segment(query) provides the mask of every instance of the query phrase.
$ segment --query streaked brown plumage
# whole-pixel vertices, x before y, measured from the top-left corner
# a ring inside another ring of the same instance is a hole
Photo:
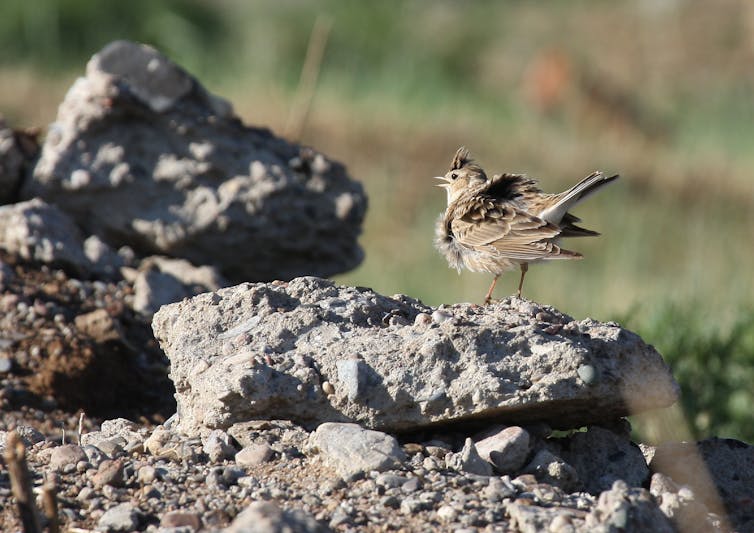
[[[492,273],[495,277],[485,297],[485,304],[489,302],[498,277],[507,270],[520,266],[521,276],[518,291],[520,297],[528,264],[547,260],[583,258],[580,253],[561,248],[558,243],[561,237],[595,236],[600,233],[576,226],[580,219],[567,212],[571,207],[604,185],[615,180],[618,176],[607,177],[600,172],[595,172],[565,192],[558,194],[546,194],[539,189],[535,180],[516,174],[496,175],[488,179],[483,169],[471,159],[467,150],[462,147],[456,152],[447,175],[436,178],[446,182],[438,185],[445,188],[448,196],[447,211],[437,220],[435,245],[453,268]]]

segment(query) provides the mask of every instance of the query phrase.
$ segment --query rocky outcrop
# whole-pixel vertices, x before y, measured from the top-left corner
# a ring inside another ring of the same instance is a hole
[[[197,265],[212,265],[231,281],[286,279],[305,274],[326,276],[351,269],[360,263],[363,253],[356,242],[367,205],[362,186],[349,178],[343,166],[315,151],[288,142],[263,129],[243,125],[228,102],[207,92],[198,81],[151,47],[120,41],[109,44],[89,61],[86,76],[77,80],[69,91],[49,132],[31,179],[22,187],[23,198],[38,196],[68,212],[85,233],[96,235],[115,249],[127,244],[141,256],[157,254],[187,259]]]
[[[615,419],[628,414],[672,404],[677,399],[678,388],[659,354],[636,335],[614,324],[586,320],[576,321],[552,308],[514,297],[486,307],[464,304],[433,309],[403,295],[390,299],[365,288],[341,287],[320,278],[298,278],[288,283],[242,284],[161,308],[153,320],[154,333],[171,362],[171,377],[175,386],[181,429],[188,434],[197,434],[249,419],[284,418],[310,427],[326,422],[356,422],[366,427],[388,431],[413,431],[438,425],[478,425],[545,422],[553,427],[572,428]]]

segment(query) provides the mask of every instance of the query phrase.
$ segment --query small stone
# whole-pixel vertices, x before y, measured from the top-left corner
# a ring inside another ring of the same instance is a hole
[[[75,465],[80,461],[87,461],[87,456],[83,449],[77,445],[69,444],[54,448],[51,454],[49,465],[53,470],[63,470],[68,466],[72,466],[75,470]]]
[[[300,510],[284,511],[272,502],[253,502],[234,519],[232,523],[224,532],[229,533],[270,532],[280,532],[287,531],[294,532],[323,533],[328,530],[320,524],[312,517]],[[206,528],[211,525],[204,523]]]
[[[156,456],[161,454],[166,443],[171,439],[172,433],[162,426],[157,426],[149,437],[145,440],[144,445],[145,449],[151,454]]]
[[[151,483],[157,478],[157,472],[155,467],[148,465],[140,467],[137,473],[137,480],[141,483],[146,485]]]
[[[10,372],[12,368],[13,364],[13,360],[9,358],[5,357],[0,357],[0,374],[4,374]]]
[[[428,313],[421,312],[416,315],[414,322],[414,326],[426,326],[432,322],[432,318]]]
[[[523,467],[531,449],[531,441],[529,433],[521,427],[511,426],[496,432],[483,439],[476,442],[476,447],[481,457],[493,465],[498,472],[511,475]]]
[[[447,467],[458,471],[485,476],[492,476],[492,466],[488,462],[481,458],[471,438],[467,438],[463,448],[460,452],[451,454],[446,457],[446,461]]]
[[[413,498],[407,498],[400,502],[400,510],[402,514],[408,515],[412,515],[423,509],[426,505],[417,499]]]
[[[122,503],[107,510],[101,517],[97,523],[98,528],[108,532],[129,532],[137,529],[139,521],[139,512],[131,503]]]
[[[366,377],[367,369],[365,363],[359,359],[344,359],[336,362],[336,366],[338,375],[338,381],[344,388],[346,392],[348,400],[352,402],[358,402],[363,395],[366,384]]]
[[[458,517],[458,511],[451,506],[447,505],[442,505],[437,511],[437,515],[439,520],[444,523],[450,523],[455,521]]]
[[[122,446],[114,439],[102,439],[97,442],[96,446],[105,454],[110,457],[116,457],[123,454],[124,450]]]
[[[219,462],[231,458],[237,453],[230,441],[230,436],[224,431],[217,429],[210,432],[203,444],[203,450],[209,457],[211,462]]]
[[[21,439],[25,446],[30,447],[45,440],[44,435],[36,429],[30,426],[20,425],[15,428],[16,432]],[[2,446],[4,446],[6,441],[7,435],[2,440]]]
[[[341,476],[348,477],[373,470],[382,471],[399,467],[405,459],[405,454],[395,438],[384,433],[365,429],[356,424],[326,423],[321,425],[310,435],[309,444],[312,449],[319,450],[324,461],[336,469]]]
[[[97,447],[93,445],[87,445],[82,447],[90,464],[96,468],[100,466],[100,464],[105,460],[109,457],[101,450]]]
[[[349,523],[351,518],[349,514],[344,510],[342,506],[338,506],[333,513],[333,514],[329,523],[329,528],[336,528],[341,525]]]
[[[509,481],[507,484],[500,478],[490,477],[488,486],[482,490],[482,496],[491,501],[501,501],[505,498],[508,498],[516,494],[516,490]]]
[[[96,488],[100,488],[106,485],[110,485],[114,487],[121,487],[125,484],[124,473],[124,466],[122,461],[118,460],[105,460],[100,465],[96,473],[91,480]]]
[[[593,383],[596,379],[596,370],[593,366],[588,364],[585,364],[578,367],[577,373],[582,381],[587,385]]]
[[[408,481],[406,477],[394,474],[388,473],[379,473],[375,479],[375,483],[379,486],[387,488],[396,488],[401,486]]]
[[[438,309],[433,312],[431,316],[432,321],[437,324],[441,324],[450,320],[454,317],[451,314],[445,311]]]
[[[243,449],[236,453],[235,458],[236,463],[240,466],[255,466],[267,462],[272,458],[273,452],[272,448],[267,443],[245,446]]]
[[[334,394],[335,393],[335,389],[333,385],[328,381],[323,381],[322,385],[322,389],[325,394],[325,395],[329,396]]]
[[[401,486],[401,491],[404,493],[409,494],[417,491],[420,487],[420,481],[417,477],[413,477],[405,481]]]
[[[201,527],[201,520],[199,514],[195,512],[183,511],[177,510],[179,511],[170,511],[162,515],[160,522],[160,526],[164,528],[171,528],[188,527],[197,532]]]
[[[92,487],[86,486],[81,489],[76,497],[77,500],[81,501],[85,501],[91,498],[94,494],[94,490]]]
[[[580,487],[579,476],[577,470],[562,459],[546,449],[541,449],[532,460],[522,471],[526,474],[531,474],[535,476],[538,481],[559,487],[565,491],[570,492]]]
[[[380,500],[380,504],[384,507],[393,509],[397,509],[401,506],[401,501],[398,497],[394,495],[390,495],[385,497]]]

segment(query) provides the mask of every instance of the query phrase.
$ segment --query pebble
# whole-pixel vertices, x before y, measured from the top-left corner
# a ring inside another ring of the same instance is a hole
[[[453,318],[453,315],[445,311],[437,309],[433,312],[431,316],[432,321],[437,324],[441,324],[450,320]]]
[[[123,486],[125,482],[123,461],[117,460],[105,460],[100,465],[96,473],[92,478],[95,488],[100,488],[106,485],[110,485],[114,487],[119,487]]]
[[[407,477],[390,473],[380,473],[375,479],[376,484],[388,488],[395,488],[400,487],[407,482]]]
[[[178,511],[170,511],[162,515],[160,522],[160,526],[164,528],[171,528],[188,527],[197,532],[201,527],[201,520],[199,514],[195,512],[176,510]]]
[[[245,447],[235,454],[235,460],[239,466],[255,466],[267,462],[272,458],[273,452],[272,448],[266,443],[261,444],[256,444]]]
[[[53,449],[50,458],[49,466],[54,470],[61,470],[65,472],[70,472],[76,469],[76,464],[80,461],[87,461],[87,456],[83,449],[77,445],[69,444],[57,447]]]
[[[102,515],[97,524],[98,528],[108,532],[128,532],[133,531],[137,528],[139,519],[139,514],[135,507],[129,503],[122,503],[109,509]]]
[[[420,481],[417,477],[413,477],[404,482],[401,486],[401,491],[406,494],[409,494],[417,491],[420,487]]]
[[[593,384],[596,380],[596,370],[593,365],[585,364],[578,367],[577,373],[582,381],[586,384]]]

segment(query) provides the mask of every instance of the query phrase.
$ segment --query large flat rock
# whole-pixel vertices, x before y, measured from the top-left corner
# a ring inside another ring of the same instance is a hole
[[[591,319],[576,321],[552,308],[514,297],[485,307],[465,303],[434,309],[406,296],[386,297],[365,288],[341,287],[321,278],[305,277],[287,283],[241,284],[163,307],[154,317],[152,329],[171,362],[171,378],[175,383],[181,431],[191,434],[251,419],[289,419],[310,428],[324,422],[356,422],[366,427],[388,431],[404,431],[446,424],[499,422],[512,423],[545,422],[555,428],[573,428],[673,404],[679,390],[660,354],[634,334],[613,323],[601,323]]]
[[[118,40],[106,46],[88,62],[86,74],[74,83],[60,106],[56,122],[51,125],[32,177],[22,186],[22,198],[40,197],[67,212],[86,234],[95,234],[115,249],[127,244],[141,256],[163,255],[187,259],[194,264],[215,266],[230,282],[288,279],[305,274],[327,276],[355,268],[364,255],[357,241],[367,204],[362,185],[350,178],[342,165],[313,150],[287,141],[262,128],[243,125],[228,102],[206,91],[196,79],[151,47]]]

